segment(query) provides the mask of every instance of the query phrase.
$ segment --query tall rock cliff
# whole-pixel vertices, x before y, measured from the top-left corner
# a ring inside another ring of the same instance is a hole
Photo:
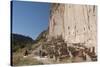
[[[97,16],[96,11],[97,13],[97,7],[94,5],[83,5],[67,4],[52,4],[50,13],[51,15],[49,21],[49,34],[48,39],[51,39],[52,37],[57,38],[58,36],[62,36],[65,42],[68,43],[85,43],[83,44],[87,47],[95,47],[96,49],[97,35],[96,37],[97,33],[97,27],[96,29],[97,23],[96,24],[97,20]],[[69,45],[70,47],[70,44]]]

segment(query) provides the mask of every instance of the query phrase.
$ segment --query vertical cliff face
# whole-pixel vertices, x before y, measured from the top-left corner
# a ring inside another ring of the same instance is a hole
[[[65,4],[67,5],[63,4],[52,4],[51,9],[51,15],[49,21],[49,36],[48,36],[50,40],[53,37],[57,38],[58,36],[62,36],[65,41],[65,42],[70,43],[84,43],[85,46],[90,47],[96,47],[96,36],[97,32],[96,25],[97,20],[96,22],[97,15],[96,13],[97,7],[93,5],[77,5]]]

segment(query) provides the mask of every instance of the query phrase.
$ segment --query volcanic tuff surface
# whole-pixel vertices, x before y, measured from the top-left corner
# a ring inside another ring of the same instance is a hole
[[[49,37],[48,35],[49,40],[53,38],[51,37],[57,38],[58,36],[62,36],[66,43],[85,43],[83,44],[87,47],[95,47],[96,49],[96,42],[97,38],[96,37],[97,32],[96,25],[97,27],[96,22],[97,22],[96,20],[97,16],[96,11],[97,13],[97,7],[93,5],[75,5],[71,4],[73,5],[69,4],[52,4],[51,11],[50,10],[51,14],[49,21]],[[70,47],[70,44],[69,45]]]

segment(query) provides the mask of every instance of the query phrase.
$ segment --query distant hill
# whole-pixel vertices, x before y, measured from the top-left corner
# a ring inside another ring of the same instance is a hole
[[[42,40],[47,40],[48,33],[48,29],[43,31],[38,35],[37,39],[36,37],[36,42],[38,42]]]
[[[19,34],[15,34],[13,33],[11,34],[12,36],[12,52],[15,52],[19,49],[26,48],[30,49],[32,45],[34,42],[34,40],[30,37]]]

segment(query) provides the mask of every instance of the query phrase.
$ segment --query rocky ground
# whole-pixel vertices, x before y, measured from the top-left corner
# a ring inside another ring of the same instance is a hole
[[[37,43],[40,44],[42,44],[36,48],[36,49],[31,52],[32,53],[28,55],[28,57],[35,58],[36,59],[40,62],[44,64],[51,64],[64,63],[79,62],[96,61],[97,59],[97,57],[95,51],[94,53],[95,48],[93,46],[91,49],[93,50],[91,51],[90,52],[90,48],[86,48],[87,47],[81,45],[85,43],[72,43],[71,42],[72,46],[67,46],[68,43],[66,43],[60,38],[56,39],[52,39],[51,41],[47,42],[46,41],[41,43]]]

